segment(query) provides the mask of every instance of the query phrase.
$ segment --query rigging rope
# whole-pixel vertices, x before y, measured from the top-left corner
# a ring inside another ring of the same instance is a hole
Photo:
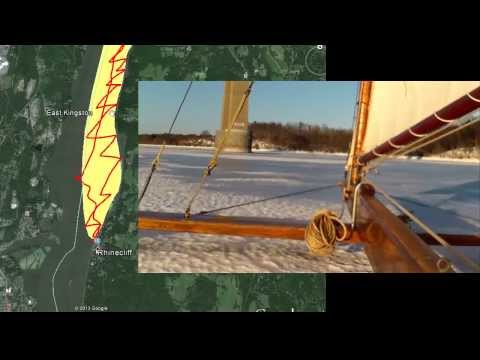
[[[160,159],[166,147],[166,140],[164,140],[161,147],[153,161],[151,165],[150,173],[149,174],[139,197],[137,206],[138,208],[144,196],[149,185],[154,172],[160,164]],[[171,134],[174,125],[176,121],[191,88],[193,83],[191,80],[186,90],[182,100],[179,106],[172,122],[168,131],[167,136]]]
[[[219,142],[216,148],[213,156],[203,174],[199,184],[197,186],[187,206],[184,215],[186,219],[190,218],[191,214],[191,207],[199,194],[204,185],[206,181],[208,176],[210,176],[218,164],[218,160],[221,152],[226,144],[226,140],[234,126],[250,94],[253,84],[252,80],[244,93],[241,101],[226,132],[224,132],[223,136]]]
[[[199,212],[195,215],[204,215],[212,213],[231,209],[246,206],[278,199],[300,195],[308,193],[320,191],[335,188],[339,186],[338,182],[337,184],[333,184],[300,191],[288,193],[260,199],[232,205],[214,209],[202,211]],[[343,207],[344,203],[342,200],[342,210],[341,214],[343,214]],[[338,217],[340,218],[343,216],[341,215]]]
[[[319,209],[313,216],[306,227],[305,234],[305,240],[312,254],[324,256],[331,255],[334,251],[336,242],[345,240],[349,236],[349,232],[346,226],[333,211],[326,209]]]
[[[466,265],[470,268],[477,272],[480,272],[480,266],[468,257],[456,249],[432,230],[412,213],[401,205],[401,204],[389,195],[385,191],[369,180],[364,180],[363,183],[367,183],[371,185],[381,194],[392,204],[399,210],[407,216],[414,222],[419,226],[438,242],[446,248]]]
[[[414,205],[431,209],[443,211],[448,211],[448,215],[454,217],[461,219],[468,219],[476,221],[478,220],[478,218],[469,216],[467,216],[447,210],[442,209],[436,206],[423,203],[422,202],[411,199],[405,198],[400,198],[392,197],[398,201],[401,201],[413,204]],[[449,200],[447,200],[443,202],[447,202]]]

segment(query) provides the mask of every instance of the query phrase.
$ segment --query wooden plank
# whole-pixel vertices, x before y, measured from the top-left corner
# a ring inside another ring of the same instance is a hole
[[[151,230],[173,232],[185,232],[207,234],[230,235],[252,237],[281,238],[295,240],[304,240],[304,233],[306,223],[289,220],[284,221],[274,219],[262,218],[229,217],[206,215],[195,215],[188,219],[184,218],[183,214],[174,214],[147,212],[139,212],[138,221],[138,228],[142,230]]]
[[[368,185],[363,185],[359,195],[357,213],[357,231],[365,246],[365,251],[375,272],[440,272],[438,265],[441,264],[443,269],[446,263],[417,235],[410,230],[408,226],[386,208],[374,195],[374,189]],[[353,199],[349,198],[348,203],[351,212],[353,205]]]

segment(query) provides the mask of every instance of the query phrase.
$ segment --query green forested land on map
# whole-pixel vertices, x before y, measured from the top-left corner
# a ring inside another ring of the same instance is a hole
[[[136,215],[136,203],[138,191],[137,171],[138,167],[137,137],[138,133],[138,80],[243,80],[247,71],[248,79],[269,80],[318,80],[323,78],[325,73],[325,53],[315,53],[313,63],[309,64],[314,72],[324,74],[319,77],[305,67],[306,54],[316,46],[253,46],[133,46],[129,54],[126,77],[119,102],[117,124],[119,143],[124,160],[122,185],[106,220],[102,235],[110,249],[137,248]],[[325,311],[325,274],[319,274],[138,274],[136,254],[132,257],[109,257],[95,260],[90,268],[85,301],[85,305],[107,306],[111,311],[253,311],[260,308],[272,311]]]
[[[139,62],[140,67],[138,80],[217,80],[221,81],[226,80],[325,80],[326,74],[326,46],[304,45],[215,45],[211,46],[203,45],[182,45],[180,46],[135,46],[135,53],[132,57],[132,62]]]
[[[9,71],[0,81],[0,169],[2,173],[0,199],[0,288],[11,287],[13,296],[7,301],[12,311],[53,310],[51,281],[53,271],[66,251],[70,249],[75,231],[75,215],[80,187],[73,178],[81,168],[81,148],[83,125],[80,119],[46,116],[43,108],[66,109],[88,106],[90,82],[86,81],[96,70],[97,58],[93,47],[68,45],[28,46],[12,46],[8,53]],[[84,233],[78,239],[84,249],[69,256],[57,278],[57,300],[60,310],[71,310],[82,297],[86,270],[89,265],[84,305],[95,305],[118,311],[249,311],[261,308],[270,311],[325,311],[325,276],[321,274],[252,274],[238,275],[138,274],[136,253],[131,257],[90,257],[90,245]],[[113,249],[137,248],[136,214],[138,162],[137,80],[244,80],[279,80],[284,79],[322,80],[325,72],[325,51],[312,46],[263,46],[134,46],[130,52],[125,83],[119,100],[117,130],[123,160],[122,164],[123,176],[121,188],[108,215],[101,235],[106,247]],[[6,305],[4,298],[0,296],[0,310]]]
[[[9,64],[8,72],[0,77],[0,177],[0,294],[0,312],[3,308],[2,302],[7,302],[3,297],[4,292],[3,287],[8,286],[11,294],[8,300],[10,311],[27,311],[47,308],[46,302],[51,302],[51,290],[49,286],[53,268],[65,251],[63,247],[68,245],[63,243],[56,232],[60,226],[66,199],[58,196],[58,187],[51,182],[61,173],[71,178],[63,163],[56,164],[56,170],[49,169],[49,162],[58,146],[62,132],[62,118],[45,116],[44,108],[69,109],[72,104],[72,85],[80,69],[85,52],[85,46],[58,45],[21,45],[10,47],[6,57]],[[72,149],[62,149],[67,153]]]

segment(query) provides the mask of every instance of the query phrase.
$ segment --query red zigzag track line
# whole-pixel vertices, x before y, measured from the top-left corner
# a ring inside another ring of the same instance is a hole
[[[104,193],[104,190],[110,179],[111,175],[122,159],[120,156],[114,156],[105,154],[117,138],[117,134],[98,136],[104,119],[109,112],[117,107],[117,103],[108,104],[108,99],[111,93],[117,88],[122,86],[122,83],[114,83],[114,80],[125,72],[126,57],[122,58],[117,58],[125,46],[121,45],[113,56],[109,59],[109,63],[111,63],[110,78],[107,84],[107,90],[105,94],[97,104],[95,109],[103,109],[100,118],[86,135],[86,139],[94,141],[92,149],[82,171],[80,180],[82,184],[88,188],[87,195],[88,200],[94,204],[94,210],[89,214],[84,228],[92,227],[96,227],[92,237],[96,238],[101,233],[102,224],[95,216],[97,210],[113,193]],[[89,165],[97,144],[97,139],[107,139],[111,137],[111,140],[105,148],[100,153],[100,157],[110,158],[115,160],[103,185],[99,195],[104,198],[98,203],[90,197],[91,185],[83,182],[83,176]],[[117,62],[120,64],[116,67]],[[96,133],[92,136],[93,131]]]

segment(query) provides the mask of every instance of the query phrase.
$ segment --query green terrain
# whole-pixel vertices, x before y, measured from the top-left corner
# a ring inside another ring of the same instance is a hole
[[[326,72],[325,46],[320,49],[316,46],[310,45],[218,45],[214,46],[202,45],[173,45],[171,46],[136,46],[134,50],[135,55],[131,62],[138,61],[141,65],[139,80],[278,80],[325,80]]]

